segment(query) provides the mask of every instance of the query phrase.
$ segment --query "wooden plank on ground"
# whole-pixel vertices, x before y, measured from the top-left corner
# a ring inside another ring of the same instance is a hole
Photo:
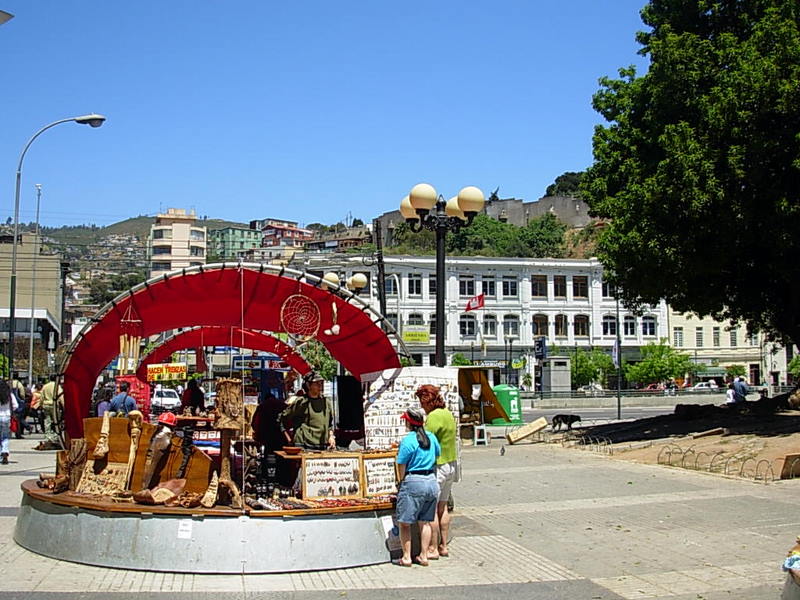
[[[695,439],[715,435],[722,435],[727,433],[725,428],[719,427],[692,434],[692,438]]]
[[[532,422],[524,425],[506,435],[507,443],[513,444],[542,430],[548,425],[547,420],[543,417],[541,417]]]

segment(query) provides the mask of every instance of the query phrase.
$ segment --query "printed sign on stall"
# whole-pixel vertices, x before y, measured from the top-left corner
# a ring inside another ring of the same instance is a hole
[[[163,364],[151,364],[147,365],[147,381],[161,381],[184,380],[187,378],[187,363],[165,363]]]

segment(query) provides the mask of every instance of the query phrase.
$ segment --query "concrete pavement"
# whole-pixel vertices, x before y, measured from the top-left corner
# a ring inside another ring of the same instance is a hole
[[[11,464],[0,468],[0,549],[3,559],[0,598],[106,599],[141,598],[287,598],[307,600],[318,598],[454,598],[628,599],[669,598],[676,600],[757,599],[779,597],[784,578],[779,566],[800,528],[795,502],[800,485],[796,480],[765,485],[668,468],[626,463],[590,453],[539,444],[508,446],[501,457],[499,439],[487,447],[464,448],[464,480],[454,488],[456,506],[451,557],[434,562],[428,567],[399,568],[389,564],[322,572],[279,575],[229,576],[150,573],[91,567],[41,557],[16,546],[12,539],[21,481],[53,469],[54,453],[31,451],[36,439],[12,440]]]

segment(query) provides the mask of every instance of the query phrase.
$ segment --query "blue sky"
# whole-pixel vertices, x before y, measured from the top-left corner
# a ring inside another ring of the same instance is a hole
[[[67,122],[44,133],[29,149],[23,171],[21,221],[33,221],[36,183],[42,183],[42,222],[47,225],[91,223],[102,225],[172,207],[194,208],[197,214],[240,221],[269,217],[334,224],[350,215],[366,220],[392,209],[416,182],[427,181],[447,198],[466,185],[479,185],[487,195],[499,186],[501,196],[536,200],[558,174],[590,165],[592,127],[601,120],[590,106],[600,78],[632,63],[646,69],[633,36],[643,27],[638,13],[646,0],[502,1],[339,1],[260,2],[0,0],[0,8],[16,16],[0,28],[0,54],[3,58],[2,131],[0,138],[0,219],[13,215],[14,176],[19,154],[28,138],[47,122],[97,111],[109,119],[99,130]]]

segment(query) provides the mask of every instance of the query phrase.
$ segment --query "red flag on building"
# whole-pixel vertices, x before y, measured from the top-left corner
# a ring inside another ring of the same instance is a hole
[[[485,297],[483,293],[482,293],[472,298],[468,301],[466,306],[465,311],[466,312],[479,309],[484,307],[484,301]]]

